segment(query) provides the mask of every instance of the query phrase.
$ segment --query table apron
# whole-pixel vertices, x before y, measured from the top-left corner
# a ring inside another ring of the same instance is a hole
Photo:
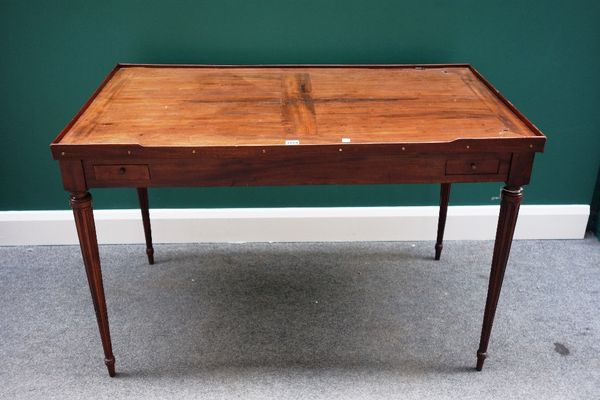
[[[166,187],[189,186],[236,186],[334,184],[386,184],[460,182],[501,182],[507,180],[512,157],[511,153],[414,154],[403,156],[386,154],[363,156],[356,154],[345,154],[341,153],[325,157],[308,157],[304,155],[295,156],[288,154],[284,156],[270,155],[259,157],[206,157],[199,159],[106,159],[82,160],[86,187]]]

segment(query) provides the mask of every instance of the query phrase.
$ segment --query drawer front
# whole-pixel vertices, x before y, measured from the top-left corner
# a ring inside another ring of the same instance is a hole
[[[115,165],[93,165],[94,180],[100,182],[120,182],[143,181],[150,181],[150,175],[148,165],[142,164],[119,164]]]
[[[447,160],[445,171],[446,175],[470,175],[493,174],[497,174],[499,170],[500,160],[492,158],[476,158],[470,159],[468,158],[464,159],[453,159]]]

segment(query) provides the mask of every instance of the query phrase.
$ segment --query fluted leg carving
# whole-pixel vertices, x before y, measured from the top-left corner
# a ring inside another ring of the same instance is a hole
[[[476,370],[481,371],[485,360],[487,356],[487,350],[497,305],[501,289],[512,242],[513,235],[517,220],[519,209],[523,195],[523,189],[519,186],[505,186],[502,191],[502,197],[492,262],[486,303],[480,342],[479,348],[477,352],[477,361]]]
[[[109,327],[102,277],[92,204],[92,196],[87,192],[76,192],[71,193],[70,204],[73,210],[75,222],[78,234],[83,260],[89,285],[105,356],[105,362],[108,372],[111,377],[115,377],[115,359],[113,355]]]

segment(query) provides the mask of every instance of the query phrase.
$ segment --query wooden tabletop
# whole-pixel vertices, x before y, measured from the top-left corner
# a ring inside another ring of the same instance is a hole
[[[53,143],[63,145],[132,145],[153,147],[267,146],[297,144],[304,145],[396,143],[431,143],[450,142],[460,139],[538,139],[544,136],[469,65],[395,66],[287,66],[277,67],[133,65],[118,65],[88,103]]]

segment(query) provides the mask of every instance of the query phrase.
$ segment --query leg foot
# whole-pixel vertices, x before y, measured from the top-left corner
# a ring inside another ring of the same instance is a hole
[[[154,264],[154,252],[152,242],[151,229],[149,211],[149,206],[147,188],[139,188],[137,189],[140,206],[142,217],[144,231],[146,244],[146,252],[148,259],[150,265]]]
[[[447,213],[450,191],[451,185],[452,184],[448,183],[441,184],[440,199],[440,204],[438,224],[437,238],[435,246],[435,260],[440,260],[441,254],[443,247],[443,240],[445,228]]]
[[[441,256],[441,252],[443,248],[443,246],[441,243],[437,244],[436,242],[435,249],[435,260],[440,260]]]
[[[150,265],[153,265],[154,263],[154,252],[153,248],[147,248],[146,251],[147,257]]]
[[[486,303],[479,348],[477,354],[477,369],[481,371],[484,361],[487,356],[487,350],[493,323],[509,255],[521,201],[523,196],[523,191],[521,187],[508,186],[503,188],[500,211],[495,242]]]
[[[477,360],[476,369],[477,371],[481,371],[483,367],[484,362],[487,356],[487,353],[482,353],[478,352],[477,355]]]
[[[115,361],[114,357],[111,359],[105,359],[105,364],[106,366],[110,377],[114,377],[116,376],[115,365]]]

